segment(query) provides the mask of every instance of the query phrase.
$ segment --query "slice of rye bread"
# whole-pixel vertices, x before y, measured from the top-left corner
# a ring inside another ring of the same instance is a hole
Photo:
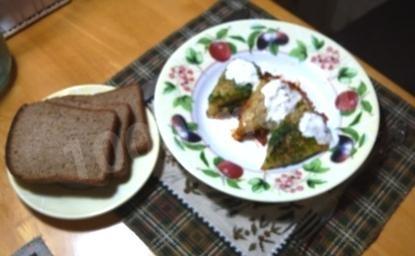
[[[105,185],[108,181],[108,169],[114,160],[113,143],[113,135],[117,133],[119,128],[119,121],[115,112],[107,110],[89,110],[53,104],[46,102],[41,102],[22,106],[15,116],[7,138],[6,149],[6,163],[11,173],[22,180],[39,183],[64,183],[81,184],[97,186]]]
[[[83,108],[97,110],[106,109],[115,111],[121,123],[120,128],[119,137],[116,143],[115,152],[115,158],[114,163],[110,171],[111,174],[118,178],[126,177],[129,172],[131,162],[128,153],[127,148],[125,143],[129,126],[133,123],[133,117],[132,112],[128,104],[120,103],[119,104],[113,103],[104,104],[97,102],[93,100],[87,101],[81,100],[77,100],[77,96],[63,97],[54,98],[47,101],[56,104],[62,104],[67,106]]]
[[[133,113],[134,119],[134,124],[129,127],[129,131],[127,137],[127,145],[130,156],[134,156],[138,154],[145,154],[152,146],[152,142],[149,131],[141,89],[138,85],[130,85],[122,87],[110,91],[93,95],[74,95],[62,97],[78,102],[92,102],[95,104],[106,105],[112,103],[125,103],[129,105]],[[55,99],[51,99],[52,103]]]

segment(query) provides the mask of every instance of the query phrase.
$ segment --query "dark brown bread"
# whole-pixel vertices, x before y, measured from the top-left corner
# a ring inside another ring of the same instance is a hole
[[[115,112],[103,110],[88,110],[63,106],[46,102],[41,102],[22,106],[14,118],[8,137],[6,145],[6,163],[12,174],[26,181],[42,183],[71,183],[91,185],[103,185],[107,183],[108,169],[114,158],[112,136],[118,132],[119,122]]]
[[[134,119],[134,124],[130,126],[127,138],[127,145],[129,153],[132,156],[145,153],[151,148],[152,144],[151,138],[149,133],[144,104],[140,87],[137,85],[130,85],[115,89],[110,91],[89,96],[85,95],[73,96],[65,96],[70,100],[75,100],[79,102],[89,103],[106,106],[113,103],[125,103],[129,105],[133,113]]]
[[[150,136],[146,113],[142,95],[141,88],[137,85],[129,85],[107,93],[101,94],[100,98],[101,97],[105,99],[110,98],[115,101],[122,100],[129,104],[134,114],[135,121],[134,125],[130,127],[129,138],[129,150],[130,154],[141,154],[145,153],[151,149],[152,145],[152,141]]]
[[[110,173],[115,176],[121,178],[126,176],[129,172],[131,162],[128,153],[125,141],[127,136],[128,129],[132,123],[134,119],[132,112],[128,104],[118,103],[110,103],[104,104],[96,100],[91,96],[87,96],[85,101],[85,96],[66,96],[50,99],[48,102],[66,105],[68,106],[75,107],[97,110],[103,109],[107,109],[115,111],[121,123],[120,128],[119,137],[116,144],[114,165],[111,167]]]

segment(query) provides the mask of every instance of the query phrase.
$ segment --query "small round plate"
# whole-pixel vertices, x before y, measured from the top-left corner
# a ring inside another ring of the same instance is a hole
[[[146,112],[153,145],[151,150],[145,155],[135,158],[132,163],[131,174],[127,181],[122,181],[112,180],[106,187],[90,188],[71,188],[60,185],[54,185],[28,184],[17,180],[8,171],[8,176],[13,188],[21,199],[22,201],[35,210],[45,215],[62,219],[80,219],[92,217],[108,212],[116,208],[125,202],[137,193],[144,185],[152,173],[158,157],[160,145],[160,141],[158,133],[157,126],[151,111],[147,108]],[[67,88],[57,92],[47,97],[48,98],[70,95],[77,95],[94,94],[114,90],[113,86],[89,84]]]
[[[377,136],[379,124],[379,109],[376,94],[371,82],[365,72],[352,55],[334,41],[319,33],[297,25],[273,20],[252,19],[226,23],[207,29],[188,40],[173,53],[163,68],[156,86],[154,107],[157,123],[163,140],[174,156],[191,174],[215,189],[240,198],[264,202],[286,202],[304,199],[320,194],[342,183],[360,167],[371,151]],[[238,125],[237,117],[218,120],[207,117],[206,112],[209,102],[209,96],[229,62],[238,58],[253,62],[261,68],[290,81],[297,82],[312,102],[318,112],[324,113],[328,120],[328,125],[335,137],[329,150],[296,164],[281,168],[264,171],[259,168],[266,155],[266,148],[255,141],[237,142],[232,137],[232,132]],[[217,164],[224,160],[231,162],[234,169],[233,174],[226,172],[223,163],[219,169]],[[176,129],[178,120],[182,123],[181,128]]]

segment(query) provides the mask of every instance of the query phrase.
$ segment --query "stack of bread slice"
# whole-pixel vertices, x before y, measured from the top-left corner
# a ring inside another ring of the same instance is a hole
[[[46,101],[23,105],[16,114],[9,132],[6,147],[6,162],[11,174],[25,181],[41,183],[71,183],[98,186],[107,184],[111,177],[124,178],[128,176],[131,168],[131,160],[135,157],[146,153],[152,146],[141,90],[138,85],[132,85],[93,95],[73,95],[50,99]]]

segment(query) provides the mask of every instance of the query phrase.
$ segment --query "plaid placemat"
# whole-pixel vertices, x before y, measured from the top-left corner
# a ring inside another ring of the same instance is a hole
[[[320,231],[318,235],[307,241],[300,241],[292,237],[280,253],[284,255],[332,255],[337,254],[356,255],[361,254],[376,237],[388,219],[415,183],[414,153],[415,141],[415,110],[376,82],[373,82],[378,94],[382,113],[382,124],[376,152],[346,190],[342,197],[334,215]],[[145,192],[138,195],[118,210],[125,222],[156,254],[167,255],[231,255],[240,250],[231,246],[219,232],[215,230],[157,179],[154,179],[146,185]],[[241,1],[222,1],[217,3],[204,13],[164,40],[121,71],[108,82],[116,87],[132,83],[142,84],[146,98],[150,103],[156,79],[164,63],[173,52],[190,37],[208,27],[230,20],[248,18],[275,18],[252,4]],[[158,171],[163,167],[157,166]]]
[[[194,212],[186,206],[165,186],[157,178],[152,177],[139,194],[118,210],[118,213],[124,218],[124,222],[158,255],[237,255],[234,248],[216,233]]]

